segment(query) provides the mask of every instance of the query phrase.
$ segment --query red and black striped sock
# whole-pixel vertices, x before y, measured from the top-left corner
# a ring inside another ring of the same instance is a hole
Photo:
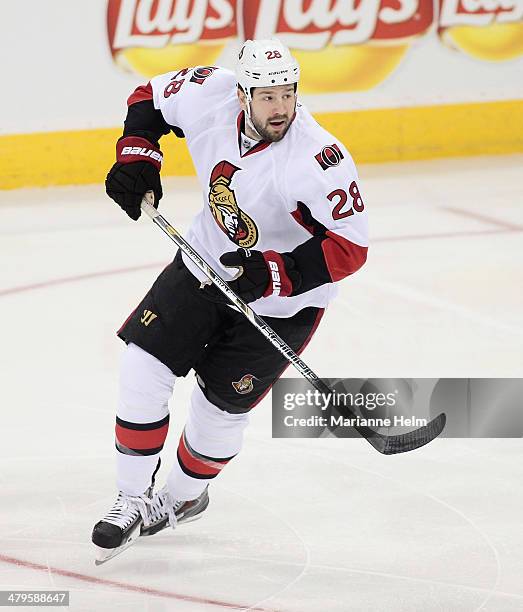
[[[148,423],[133,423],[116,417],[116,425],[115,429],[116,439],[116,447],[119,452],[129,455],[139,455],[144,456],[158,454],[163,448],[168,431],[169,423],[169,415],[168,415],[159,421]]]
[[[177,452],[177,456],[180,467],[185,474],[193,478],[200,479],[214,479],[235,455],[229,457],[223,458],[210,457],[197,452],[188,443],[184,431],[180,439]]]

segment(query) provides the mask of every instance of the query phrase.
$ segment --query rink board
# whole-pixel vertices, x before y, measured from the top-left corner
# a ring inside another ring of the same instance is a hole
[[[314,114],[321,125],[346,144],[357,163],[400,161],[460,156],[523,152],[523,104],[521,100],[483,103],[426,106],[323,113]],[[102,182],[108,169],[114,161],[114,143],[121,134],[121,127],[86,130],[41,132],[0,136],[0,166],[1,172],[0,189],[95,183]],[[194,168],[183,140],[171,138],[163,145],[165,156],[163,176],[194,176]]]

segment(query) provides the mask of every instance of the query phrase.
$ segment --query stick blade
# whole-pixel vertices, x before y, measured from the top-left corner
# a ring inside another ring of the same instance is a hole
[[[429,443],[441,434],[446,424],[446,413],[441,413],[434,419],[422,427],[408,433],[388,436],[379,434],[367,438],[372,445],[381,453],[386,455],[397,454],[411,451],[421,447]]]

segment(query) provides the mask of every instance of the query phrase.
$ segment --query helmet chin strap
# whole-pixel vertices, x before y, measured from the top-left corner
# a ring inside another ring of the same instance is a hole
[[[259,139],[259,140],[263,140],[263,138],[259,133],[255,127],[251,116],[251,106],[252,100],[248,99],[246,101],[246,123],[249,127]]]

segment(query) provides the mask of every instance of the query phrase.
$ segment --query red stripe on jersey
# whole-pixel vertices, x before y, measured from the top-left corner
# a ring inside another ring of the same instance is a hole
[[[351,242],[345,238],[331,231],[326,232],[327,238],[321,244],[327,268],[333,282],[338,281],[355,272],[362,267],[367,258],[367,248]]]
[[[240,148],[240,152],[241,154],[240,138],[242,130],[242,126],[244,121],[244,116],[245,114],[243,110],[238,114],[238,115],[236,120],[238,144]]]
[[[196,474],[204,476],[215,476],[227,465],[228,460],[219,463],[210,459],[203,459],[192,454],[185,441],[185,436],[183,433],[180,438],[178,449],[178,455],[179,459],[185,468]]]
[[[314,227],[311,225],[306,224],[303,218],[302,211],[298,208],[296,208],[291,214],[296,221],[300,225],[310,233],[314,236]]]
[[[143,85],[136,88],[134,92],[130,95],[127,101],[127,105],[130,106],[135,103],[139,102],[153,99],[153,92],[150,81],[147,85]]]
[[[118,424],[115,427],[116,438],[119,444],[128,448],[137,450],[146,449],[159,448],[163,446],[168,432],[168,422],[166,424],[156,429],[150,430],[137,430],[129,429]]]
[[[257,153],[265,149],[270,146],[271,142],[261,141],[259,143],[254,146],[245,153],[241,155],[242,158],[246,157],[255,153]]]

